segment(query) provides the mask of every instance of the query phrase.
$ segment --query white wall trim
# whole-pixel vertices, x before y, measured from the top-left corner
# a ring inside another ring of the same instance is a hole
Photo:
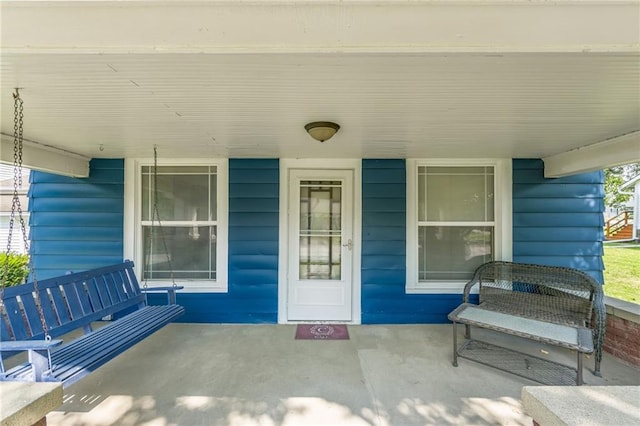
[[[462,281],[442,282],[418,282],[418,269],[417,236],[413,224],[417,223],[417,168],[421,165],[476,166],[494,166],[495,192],[495,224],[496,236],[495,259],[508,261],[512,260],[512,159],[407,159],[406,164],[407,210],[406,233],[406,294],[419,294],[462,293],[466,282]]]
[[[23,140],[22,157],[22,167],[65,176],[76,177],[88,177],[90,172],[89,162],[90,158],[71,152],[51,146],[32,141]],[[0,134],[0,163],[14,165],[14,143],[13,136],[9,136],[5,134]]]
[[[176,279],[176,283],[185,287],[181,292],[202,293],[227,293],[228,287],[228,159],[158,159],[158,165],[215,165],[217,169],[217,205],[218,209],[217,226],[217,268],[215,281],[203,280],[192,280]],[[140,196],[136,197],[141,192],[141,182],[140,175],[141,167],[145,165],[153,165],[153,158],[137,158],[133,159],[125,159],[124,222],[123,254],[125,259],[135,260],[135,273],[141,279],[142,267],[141,256],[142,258],[141,231],[137,219],[140,215]],[[170,280],[154,280],[153,285],[167,285]]]
[[[361,263],[362,227],[362,159],[280,159],[280,186],[279,219],[278,304],[278,324],[284,324],[289,323],[287,316],[287,284],[289,255],[288,250],[288,210],[289,196],[288,192],[290,173],[290,169],[346,169],[354,171],[353,190],[353,246],[352,318],[351,324],[361,324]]]
[[[620,165],[640,162],[640,130],[638,130],[597,143],[543,158],[544,164],[544,174],[545,178],[554,178],[600,170]]]

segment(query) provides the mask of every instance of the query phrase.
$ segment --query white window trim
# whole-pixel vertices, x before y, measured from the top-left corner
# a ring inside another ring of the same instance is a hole
[[[204,166],[203,165],[215,166],[217,171],[217,239],[216,280],[193,280],[177,279],[175,283],[185,287],[181,292],[198,293],[226,293],[228,289],[228,159],[158,159],[158,165]],[[136,277],[142,277],[142,229],[139,219],[141,210],[141,167],[153,165],[153,158],[137,158],[135,159],[125,159],[125,186],[124,209],[124,258],[134,260]],[[149,282],[149,286],[158,286],[171,285],[171,280],[154,280]]]
[[[418,180],[418,167],[423,166],[493,166],[495,183],[495,250],[494,256],[495,260],[511,261],[512,257],[512,159],[407,159],[406,163],[407,183],[407,217],[406,236],[407,252],[406,275],[406,293],[427,294],[432,293],[462,293],[467,281],[441,281],[419,282],[418,277],[418,236],[414,226],[417,224]]]

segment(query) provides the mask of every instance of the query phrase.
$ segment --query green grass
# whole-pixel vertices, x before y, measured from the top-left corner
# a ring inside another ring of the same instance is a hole
[[[640,304],[640,245],[627,248],[605,245],[604,250],[604,256],[603,260],[605,265],[604,278],[605,283],[604,290],[605,295],[630,302]]]

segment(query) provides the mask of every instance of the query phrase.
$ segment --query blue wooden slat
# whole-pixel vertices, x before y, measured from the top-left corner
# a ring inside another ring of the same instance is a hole
[[[404,292],[404,288],[406,280],[406,271],[398,269],[396,270],[367,269],[363,268],[361,275],[363,284],[363,288],[372,283],[377,283],[375,282],[383,283],[394,286],[397,286],[399,292]]]
[[[561,184],[557,185],[545,184],[514,184],[513,187],[514,198],[590,198],[602,198],[604,195],[604,190],[601,185],[587,184]]]
[[[139,293],[135,284],[131,281],[131,276],[134,276],[133,271],[127,268],[121,274],[120,278],[123,284],[124,290],[126,293],[128,298],[134,297],[135,295]]]
[[[398,196],[401,194],[396,194],[395,193],[396,197],[392,198],[391,197],[387,198],[363,198],[362,203],[363,212],[364,211],[391,212],[406,212],[406,199],[402,196]]]
[[[254,255],[246,255],[236,255],[232,256],[229,262],[229,269],[240,270],[248,270],[255,269],[263,270],[270,269],[278,269],[273,266],[277,264],[278,256],[276,255],[262,255],[258,254]]]
[[[363,269],[368,269],[367,265],[373,266],[377,269],[393,270],[400,269],[404,271],[406,268],[406,260],[405,256],[393,255],[388,254],[386,255],[370,255],[366,257],[366,261],[363,264]]]
[[[132,291],[131,295],[140,295],[141,291],[140,284],[133,270],[133,266],[131,263],[126,269],[127,274],[129,279],[128,281],[131,287]]]
[[[406,212],[371,212],[362,218],[362,226],[386,226],[392,224],[399,227],[405,225],[406,221]]]
[[[101,304],[105,308],[109,307],[117,301],[112,300],[110,293],[107,288],[107,283],[104,276],[99,276],[94,278],[91,280],[95,282],[97,291],[100,297]]]
[[[250,183],[254,182],[267,183],[271,183],[275,184],[279,183],[279,169],[263,169],[257,170],[239,169],[230,164],[229,169],[229,181],[235,183]]]
[[[34,299],[33,295],[30,291],[26,293],[21,295],[20,298],[22,302],[23,306],[24,314],[26,317],[29,327],[31,331],[30,336],[39,334],[43,332],[42,323],[39,313],[39,311]]]
[[[388,240],[393,241],[404,240],[406,236],[406,232],[405,228],[397,226],[378,226],[374,227],[364,227],[362,237],[363,243],[364,245],[364,241],[381,241]]]
[[[50,328],[53,326],[57,326],[60,324],[58,320],[53,302],[49,296],[47,289],[39,286],[38,296],[38,300],[41,312],[44,317],[47,327]]]
[[[366,195],[370,198],[397,198],[399,194],[402,196],[401,199],[404,199],[404,195],[406,190],[406,184],[403,182],[399,183],[383,183],[369,184],[368,186],[370,187]]]
[[[279,219],[279,213],[275,212],[268,213],[258,212],[229,212],[229,226],[255,226],[261,223],[278,223]]]
[[[585,242],[602,241],[604,238],[604,231],[601,229],[593,229],[593,227],[560,227],[550,226],[545,228],[535,227],[514,227],[513,234],[513,240],[522,244],[534,241],[550,241],[567,242],[572,241]]]
[[[265,197],[265,194],[273,194],[272,196],[277,199],[279,189],[278,185],[271,183],[234,183],[229,185],[229,196],[230,200],[237,198],[250,198],[248,199]]]
[[[573,256],[569,255],[563,256],[514,256],[514,261],[519,262],[555,266],[575,268],[586,272],[589,271],[598,271],[603,269],[602,260],[600,256],[587,256],[577,255]]]
[[[90,242],[105,241],[122,242],[122,227],[114,227],[88,226],[75,228],[63,225],[47,227],[32,226],[30,230],[32,239],[39,242],[43,241],[82,242]]]
[[[106,284],[107,291],[111,300],[112,300],[113,304],[116,304],[124,300],[125,300],[123,296],[123,292],[119,287],[116,281],[116,277],[113,272],[112,273],[106,274],[103,278]]]
[[[257,209],[261,212],[279,212],[279,200],[275,198],[253,198],[249,199],[243,198],[231,198],[229,201],[229,211],[238,212],[255,212]]]
[[[585,256],[599,256],[603,254],[603,246],[601,242],[595,242],[591,241],[585,242],[562,242],[555,241],[551,242],[529,242],[526,244],[520,244],[513,248],[513,256],[562,256],[568,253],[576,253]]]
[[[61,325],[62,324],[68,323],[71,319],[66,303],[59,286],[49,287],[50,294],[56,313],[56,315]]]
[[[527,226],[532,227],[539,226],[546,227],[550,226],[559,227],[600,227],[604,226],[604,220],[601,213],[585,213],[581,214],[569,213],[519,213],[513,217],[513,225],[523,227]]]
[[[1,316],[0,317],[0,341],[6,341],[11,340],[10,337],[11,333],[9,331],[9,325],[7,324],[7,320],[3,315]],[[1,357],[3,355],[1,354],[0,354]]]
[[[98,213],[76,212],[56,212],[56,215],[44,215],[32,214],[30,217],[30,225],[37,226],[59,226],[63,224],[72,224],[76,227],[89,226],[95,226],[97,225],[111,227],[122,226],[122,222],[123,218],[121,213],[106,213],[102,212]]]
[[[96,280],[92,278],[93,279],[86,280],[85,284],[91,304],[93,313],[107,307],[103,305],[102,299],[97,286]]]
[[[363,185],[375,184],[380,183],[386,184],[387,183],[406,183],[406,171],[404,165],[400,168],[390,169],[383,170],[385,171],[376,170],[373,172],[369,170],[363,170],[362,177]]]
[[[84,184],[68,184],[46,183],[41,183],[31,186],[29,196],[34,198],[47,197],[67,197],[87,199],[100,198],[106,198],[121,199],[124,195],[124,189],[122,185],[106,185]]]
[[[229,250],[230,260],[231,262],[236,255],[257,255],[278,256],[278,245],[273,241],[240,241],[236,241]]]
[[[278,271],[276,266],[269,269],[240,269],[230,268],[229,273],[229,283],[230,287],[234,287],[238,285],[250,285],[259,284],[278,283]],[[230,289],[230,296],[234,296],[232,289]],[[230,304],[234,303],[233,299],[229,299]]]
[[[270,225],[265,223],[260,226],[230,226],[228,232],[230,241],[269,241],[277,244],[279,233],[278,224]]]
[[[108,256],[115,252],[121,252],[123,248],[123,241],[87,241],[79,245],[77,241],[59,241],[55,246],[46,241],[34,241],[32,245],[32,252],[41,255],[52,255],[57,256],[62,252],[67,256]]]
[[[48,255],[34,259],[34,263],[38,269],[58,269],[62,263],[66,266],[65,273],[70,271],[74,272],[78,272],[96,268],[107,263],[113,263],[122,261],[121,256],[83,256],[77,255],[73,256],[59,255]],[[43,276],[38,272],[38,277]]]
[[[362,250],[362,256],[363,260],[372,254],[374,256],[379,255],[388,255],[389,253],[393,253],[399,256],[405,256],[406,248],[406,240],[388,241],[367,241],[367,244],[363,245]]]
[[[114,203],[112,198],[93,198],[89,204],[86,199],[76,198],[57,198],[43,197],[31,199],[29,207],[30,211],[64,212],[113,213],[123,214],[123,205],[118,203]]]
[[[10,325],[16,340],[27,340],[30,336],[29,330],[27,328],[22,315],[22,311],[16,299],[6,299],[5,297],[4,303],[6,311],[9,321]]]
[[[570,199],[560,198],[520,198],[513,201],[513,212],[516,213],[589,213],[601,213],[604,209],[602,200],[591,198],[574,198]]]
[[[75,283],[67,283],[62,285],[64,292],[65,297],[71,314],[72,319],[76,319],[82,316],[85,312],[81,301],[76,289]]]

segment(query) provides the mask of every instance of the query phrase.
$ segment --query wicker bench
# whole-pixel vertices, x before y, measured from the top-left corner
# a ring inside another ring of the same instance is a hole
[[[453,323],[453,365],[457,367],[457,357],[465,358],[507,371],[544,384],[583,384],[582,365],[584,353],[595,353],[595,375],[600,376],[600,366],[605,328],[605,309],[602,288],[600,284],[584,272],[569,268],[496,261],[482,264],[464,288],[463,303],[447,316]],[[470,338],[472,326],[501,332],[573,350],[577,352],[577,369],[572,367]],[[465,324],[465,342],[458,348],[457,323]],[[470,303],[471,291],[478,286],[479,304]],[[591,314],[595,314],[594,322]]]

